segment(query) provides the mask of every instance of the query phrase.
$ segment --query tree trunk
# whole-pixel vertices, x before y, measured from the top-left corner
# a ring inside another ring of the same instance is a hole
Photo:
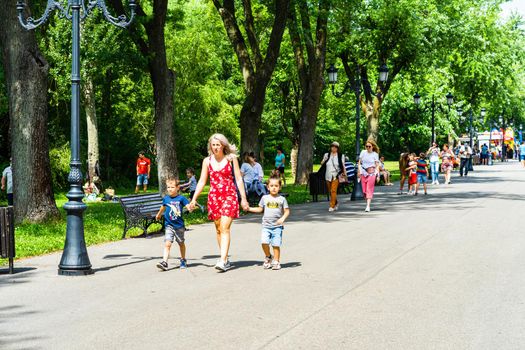
[[[381,108],[381,100],[374,96],[372,100],[367,100],[362,102],[362,109],[365,115],[366,120],[367,124],[367,130],[368,135],[367,139],[370,139],[377,143],[379,138],[379,120]]]
[[[176,152],[174,138],[174,96],[175,76],[174,72],[170,70],[167,63],[164,30],[166,18],[168,0],[155,0],[152,20],[146,26],[146,30],[148,35],[150,52],[149,63],[154,93],[155,105],[155,114],[156,156],[158,171],[159,190],[163,195],[166,191],[166,186],[165,181],[170,176],[178,176]]]
[[[290,155],[290,163],[292,176],[295,180],[297,172],[298,150],[298,144],[294,144],[291,150]]]
[[[147,61],[153,87],[155,108],[155,129],[156,141],[155,148],[158,173],[159,189],[161,193],[166,193],[165,179],[169,176],[178,176],[177,165],[177,159],[174,138],[174,99],[175,73],[168,68],[166,54],[165,37],[164,33],[167,13],[168,0],[153,0],[153,16],[146,14],[141,6],[137,5],[136,9],[138,17],[143,19],[142,23],[147,35],[147,42],[138,30],[132,30],[131,35],[133,40]],[[125,9],[121,0],[108,0],[118,13],[124,13]]]
[[[84,81],[83,88],[84,106],[86,114],[87,133],[88,143],[88,149],[87,151],[88,155],[87,159],[88,167],[88,174],[90,179],[93,180],[96,173],[96,168],[99,161],[98,127],[97,120],[96,109],[95,94],[93,82],[91,76],[86,76]]]
[[[301,115],[300,137],[299,140],[298,154],[297,171],[295,179],[295,184],[306,184],[308,180],[308,175],[313,171],[313,151],[316,123],[320,105],[320,95],[323,88],[322,81],[310,81],[310,92],[303,100]]]
[[[9,110],[12,142],[11,146],[13,162],[13,185],[15,220],[19,222],[26,220],[32,222],[39,222],[59,216],[52,189],[47,128],[48,113],[47,106],[47,80],[49,65],[38,49],[35,33],[22,28],[17,19],[16,8],[13,2],[0,1],[0,45],[2,49],[4,70],[9,100]]]
[[[250,152],[252,151],[258,154],[260,147],[259,133],[266,92],[267,83],[259,78],[256,83],[257,85],[254,92],[246,96],[240,115],[241,143],[241,152]]]
[[[313,171],[313,147],[321,94],[324,88],[324,73],[327,38],[327,22],[329,11],[331,7],[331,2],[326,0],[319,0],[315,34],[315,40],[312,34],[311,22],[309,13],[310,7],[306,0],[300,0],[297,4],[301,20],[301,30],[297,29],[299,21],[294,7],[290,10],[289,30],[302,91],[302,99],[300,125],[299,127],[298,158],[295,181],[296,185],[308,183],[308,174]],[[305,60],[305,51],[307,55]]]

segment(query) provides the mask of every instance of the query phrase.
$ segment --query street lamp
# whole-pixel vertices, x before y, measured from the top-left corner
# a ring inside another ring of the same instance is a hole
[[[444,113],[444,109],[441,104],[435,102],[435,97],[433,93],[431,104],[423,108],[423,112],[427,110],[430,106],[432,112],[431,127],[432,130],[431,143],[435,142],[435,113],[436,107]],[[450,110],[450,107],[453,103],[454,96],[449,92],[445,97],[447,102],[448,110]],[[421,97],[417,92],[413,97],[416,107],[419,112],[419,107],[421,104]]]
[[[501,160],[502,162],[506,161],[506,153],[505,138],[506,130],[505,119],[503,115],[500,115],[499,117],[499,121],[500,125],[502,138],[501,139]]]
[[[125,28],[134,20],[136,7],[135,0],[129,0],[130,14],[129,20],[124,14],[116,18],[110,15],[106,6],[104,0],[68,0],[65,7],[57,0],[48,0],[46,9],[43,15],[36,20],[32,17],[24,18],[24,10],[27,6],[22,0],[18,0],[16,7],[19,21],[22,27],[28,30],[34,29],[45,23],[53,11],[57,9],[60,18],[65,18],[72,22],[72,53],[71,86],[71,149],[70,172],[68,178],[70,189],[66,196],[69,201],[63,206],[67,213],[66,239],[63,253],[58,270],[58,275],[87,275],[93,273],[85,244],[83,214],[87,207],[82,201],[83,193],[81,186],[82,179],[81,164],[79,155],[80,147],[79,125],[80,103],[80,21],[88,17],[95,8],[99,8],[108,22],[116,26]]]
[[[360,153],[360,102],[360,69],[357,65],[356,74],[356,78],[354,84],[349,81],[346,82],[342,92],[339,93],[335,91],[335,85],[337,82],[337,69],[333,63],[327,70],[329,82],[332,86],[331,90],[333,95],[338,98],[342,97],[345,93],[351,89],[354,91],[356,99],[356,142],[355,147],[356,155],[356,159],[354,175],[353,188],[351,196],[351,200],[353,201],[364,198],[361,187],[359,186],[357,177],[358,171],[357,167]],[[384,63],[379,69],[379,82],[385,83],[388,77],[388,67]]]

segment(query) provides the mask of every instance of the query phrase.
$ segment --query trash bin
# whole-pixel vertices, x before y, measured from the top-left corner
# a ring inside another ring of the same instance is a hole
[[[314,203],[318,201],[318,195],[328,195],[327,189],[326,182],[323,176],[317,173],[310,173],[309,176],[309,180],[308,182],[310,195],[312,195]]]
[[[15,232],[14,225],[14,219],[13,206],[7,207],[0,207],[0,257],[9,259],[9,273],[13,275],[14,269],[13,262],[15,255],[15,243],[14,236]]]

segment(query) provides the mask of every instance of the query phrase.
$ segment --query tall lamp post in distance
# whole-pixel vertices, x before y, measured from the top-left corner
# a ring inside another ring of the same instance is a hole
[[[364,198],[361,187],[359,186],[357,177],[358,171],[357,167],[360,153],[360,100],[360,70],[358,65],[356,69],[356,78],[354,84],[350,81],[346,82],[342,92],[339,93],[335,91],[335,84],[337,83],[338,71],[334,64],[331,64],[327,70],[329,82],[331,85],[331,90],[333,95],[338,98],[342,97],[345,93],[351,89],[354,91],[356,99],[356,145],[355,143],[356,160],[354,174],[353,188],[351,196],[351,200],[362,199]],[[388,78],[388,67],[384,63],[379,69],[379,82],[386,82]]]
[[[68,202],[63,206],[67,213],[66,235],[65,244],[58,271],[58,275],[88,275],[93,273],[85,244],[83,213],[87,207],[82,201],[83,197],[81,164],[79,155],[80,149],[79,121],[80,111],[80,21],[88,17],[95,8],[99,8],[107,21],[116,26],[124,28],[130,25],[135,16],[136,0],[129,0],[130,14],[129,20],[124,14],[116,18],[110,15],[104,0],[68,0],[66,6],[62,5],[59,0],[49,0],[44,14],[38,20],[31,17],[24,18],[24,12],[26,5],[22,0],[18,0],[16,7],[19,21],[22,27],[28,30],[34,29],[45,23],[53,11],[57,10],[60,18],[65,18],[72,22],[72,50],[71,83],[71,149],[70,172],[67,178],[71,188],[67,194]]]
[[[435,140],[435,112],[436,108],[437,108],[444,112],[444,110],[441,104],[435,102],[435,97],[433,93],[431,103],[423,108],[423,112],[429,108],[431,108],[431,130],[432,134],[431,139],[431,145]],[[449,111],[452,104],[453,104],[454,96],[449,92],[446,96],[447,105]],[[416,107],[419,112],[419,107],[421,103],[421,96],[417,93],[413,96]]]

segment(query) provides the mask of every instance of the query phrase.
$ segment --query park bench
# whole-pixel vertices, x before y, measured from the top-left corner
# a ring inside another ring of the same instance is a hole
[[[314,202],[318,202],[318,195],[326,195],[328,200],[329,194],[327,188],[326,181],[323,175],[315,172],[309,174],[307,186],[309,189],[309,194],[311,195]],[[355,175],[355,164],[351,162],[345,162],[345,167],[347,172],[348,178],[348,182],[344,183],[340,183],[338,189],[338,193],[348,194],[351,193],[352,188],[353,184],[353,180]]]
[[[15,247],[14,236],[15,232],[14,223],[14,219],[13,206],[0,208],[0,257],[9,259],[9,273],[13,275],[14,267],[13,260],[15,256]]]
[[[154,193],[152,194],[143,194],[131,195],[118,198],[124,212],[125,220],[125,224],[122,239],[124,239],[128,230],[134,227],[142,228],[144,237],[146,236],[148,227],[154,223],[158,223],[162,224],[164,229],[164,222],[162,217],[160,221],[156,221],[156,215],[162,204],[163,200],[159,193]]]

